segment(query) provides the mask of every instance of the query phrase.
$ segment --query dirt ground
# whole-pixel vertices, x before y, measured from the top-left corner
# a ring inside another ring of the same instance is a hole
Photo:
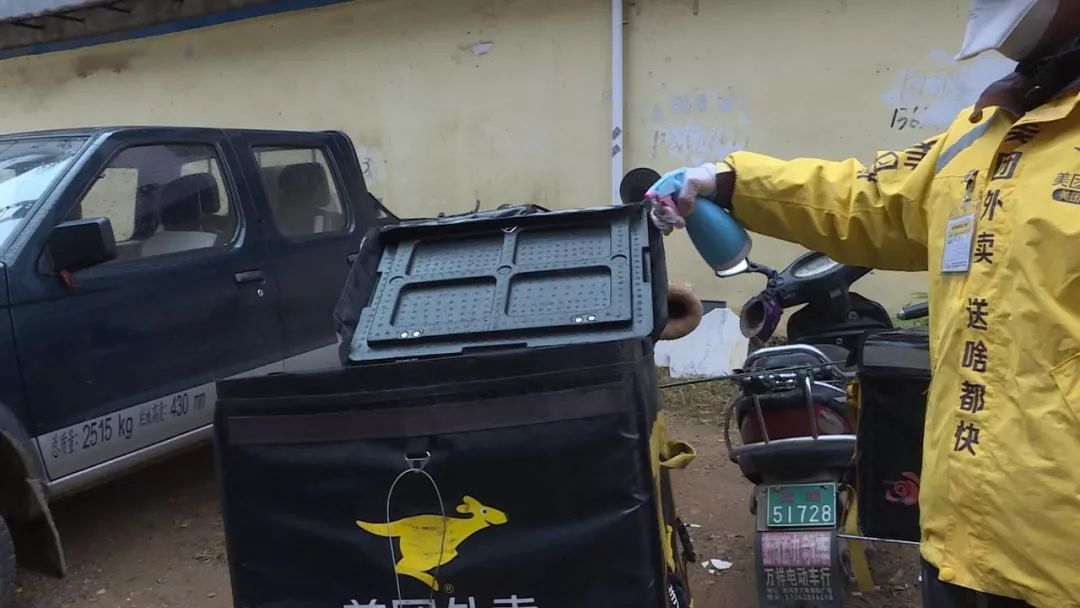
[[[206,447],[54,505],[57,522],[65,542],[71,574],[62,580],[21,572],[15,608],[57,608],[98,606],[122,608],[231,607],[223,530],[219,512],[212,450]],[[693,443],[700,454],[692,467],[675,475],[680,508],[691,528],[700,561],[716,557],[735,563],[730,570],[711,575],[698,564],[693,568],[692,587],[697,608],[750,608],[756,605],[752,556],[753,519],[747,508],[751,487],[727,458],[718,412],[727,399],[730,389],[715,387],[672,390],[664,396],[672,411],[669,424],[672,434]],[[914,551],[879,549],[871,562],[880,590],[860,597],[851,597],[847,605],[856,607],[911,608],[918,606]]]
[[[88,606],[155,608],[194,607],[219,608],[232,607],[222,524],[219,511],[212,449],[208,446],[55,504],[54,512],[67,554],[69,573],[64,580],[23,572],[19,574],[15,608],[84,608]]]

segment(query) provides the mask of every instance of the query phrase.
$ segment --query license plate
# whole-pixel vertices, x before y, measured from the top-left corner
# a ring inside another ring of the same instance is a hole
[[[767,526],[773,528],[796,527],[835,527],[837,518],[836,509],[837,484],[833,483],[768,486],[767,491]]]

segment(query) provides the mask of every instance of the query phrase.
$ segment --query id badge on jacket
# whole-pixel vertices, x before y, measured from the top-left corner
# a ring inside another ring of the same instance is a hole
[[[977,222],[977,215],[973,199],[973,194],[977,170],[972,170],[965,176],[965,193],[960,203],[951,213],[946,223],[941,272],[945,274],[965,274],[970,270],[972,256],[974,235]]]

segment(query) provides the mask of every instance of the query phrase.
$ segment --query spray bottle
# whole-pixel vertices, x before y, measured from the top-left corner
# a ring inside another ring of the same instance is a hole
[[[752,246],[750,237],[731,215],[710,199],[699,197],[695,200],[694,210],[684,218],[688,235],[699,254],[718,275],[726,276],[743,272],[748,266],[747,258]],[[639,202],[649,198],[655,204],[674,206],[682,187],[685,176],[682,171],[673,171],[662,177],[652,169],[642,168],[633,170],[624,177],[620,187],[620,196],[624,202]]]

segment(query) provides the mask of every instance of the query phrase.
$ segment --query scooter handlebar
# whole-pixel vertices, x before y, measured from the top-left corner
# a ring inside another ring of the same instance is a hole
[[[912,320],[922,318],[929,316],[929,304],[925,302],[921,303],[915,304],[903,308],[896,315],[898,320]]]

